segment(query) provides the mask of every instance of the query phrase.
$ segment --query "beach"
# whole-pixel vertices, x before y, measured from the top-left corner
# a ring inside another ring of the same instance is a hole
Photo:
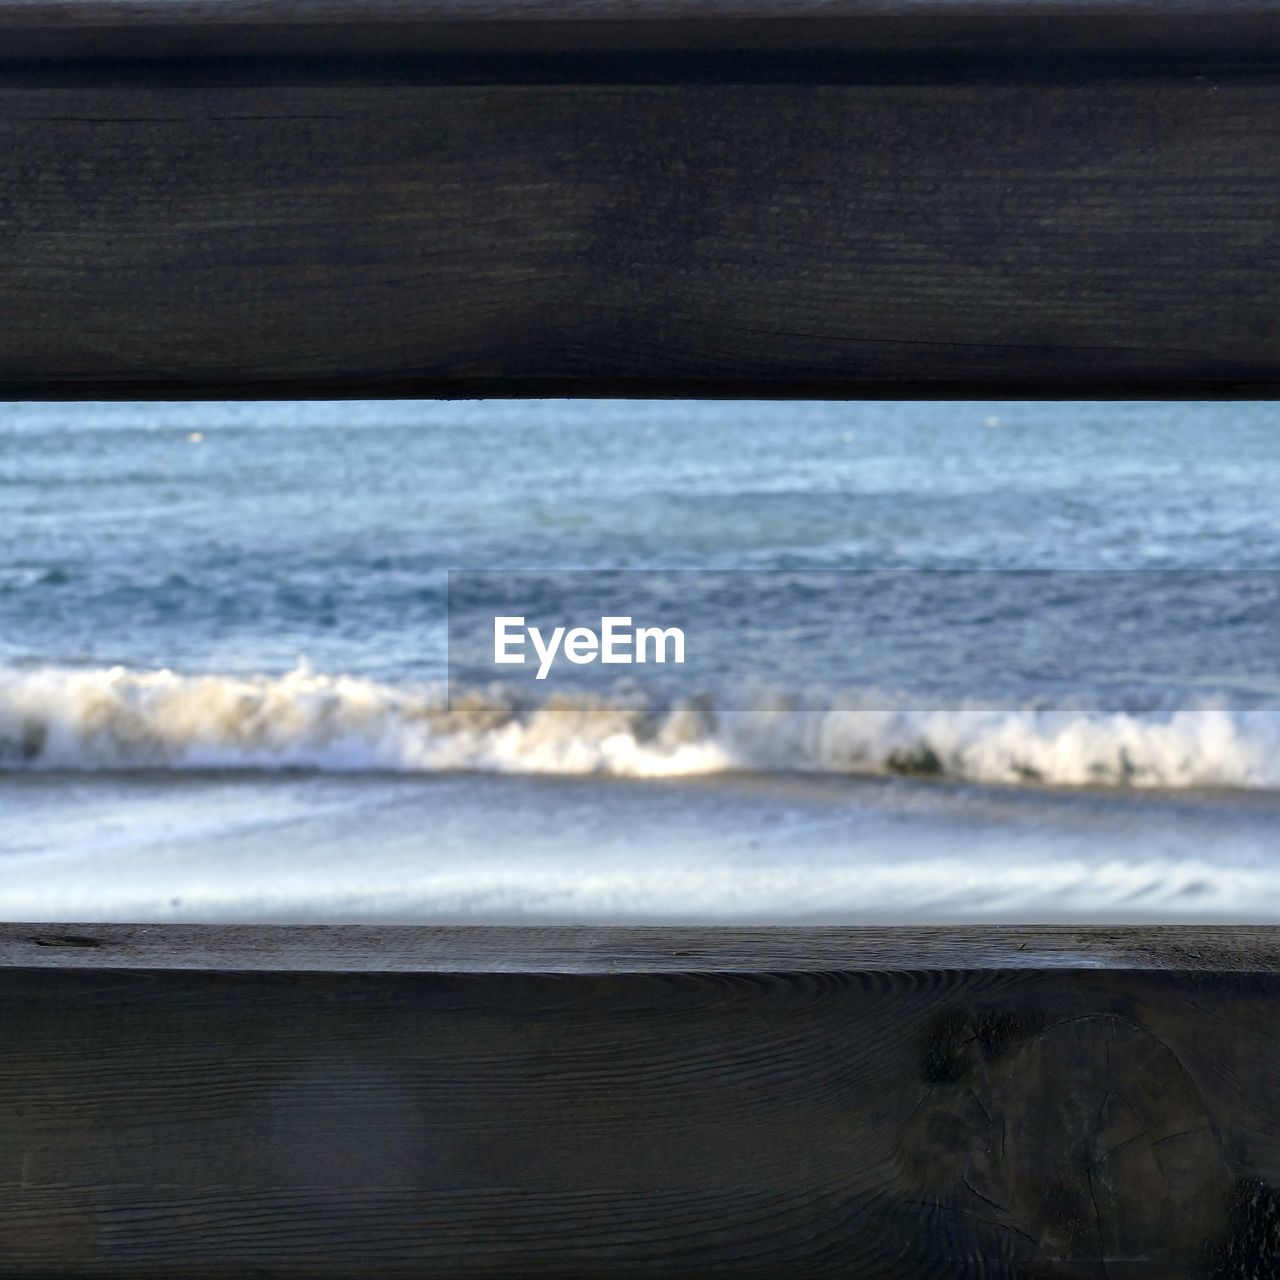
[[[539,402],[7,405],[0,415],[0,913],[12,920],[503,922],[918,922],[1280,920],[1280,668],[1277,663],[1280,443],[1267,404]],[[600,686],[558,701],[499,686],[461,661],[449,583],[461,572],[508,575],[559,617],[600,574],[641,611],[674,594],[702,657],[652,685]]]

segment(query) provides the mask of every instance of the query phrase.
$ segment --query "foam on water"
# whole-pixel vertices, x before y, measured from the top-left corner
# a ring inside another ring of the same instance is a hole
[[[844,691],[819,701],[777,693],[753,698],[750,709],[728,709],[705,697],[656,706],[634,698],[555,698],[532,704],[499,687],[445,695],[444,687],[319,673],[302,666],[282,676],[189,675],[121,668],[0,668],[0,768],[7,770],[312,770],[339,773],[464,771],[657,778],[741,770],[933,775],[983,782],[1088,786],[1280,788],[1280,709],[1233,710],[1206,700],[1151,717],[1065,706],[1003,709],[970,705],[924,710],[881,690]]]

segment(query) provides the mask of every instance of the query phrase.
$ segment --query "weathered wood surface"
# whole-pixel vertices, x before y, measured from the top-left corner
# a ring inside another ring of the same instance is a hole
[[[74,396],[555,394],[840,395],[1024,394],[1273,395],[1280,381],[1280,4],[859,2],[525,4],[310,0],[54,3],[0,0],[0,394]]]
[[[301,0],[16,0],[0,0],[4,58],[92,59],[149,57],[391,55],[434,53],[590,53],[628,51],[846,51],[860,53],[962,53],[984,58],[995,52],[1058,58],[1065,54],[1119,52],[1139,60],[1179,53],[1201,59],[1250,59],[1280,37],[1280,5],[1274,0]]]
[[[7,1276],[664,1276],[1241,1278],[1280,1274],[1280,929],[1036,930],[634,930],[205,929],[5,925],[0,945],[0,1274]]]
[[[1267,926],[983,927],[644,927],[539,926],[531,927],[303,926],[277,927],[222,925],[17,924],[0,922],[0,968],[197,969],[204,971],[274,971],[567,974],[804,971],[876,968],[917,969],[1093,968],[1253,973],[1280,972],[1280,928]]]

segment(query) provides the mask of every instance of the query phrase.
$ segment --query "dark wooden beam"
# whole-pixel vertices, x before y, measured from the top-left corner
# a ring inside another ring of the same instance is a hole
[[[536,3],[355,0],[83,0],[0,0],[0,393],[11,397],[620,394],[838,396],[1007,395],[1272,395],[1280,384],[1280,5],[1269,3],[858,0]]]
[[[1280,929],[741,930],[131,928],[89,925],[4,925],[0,935],[0,1276],[47,1276],[697,1276],[1237,1278],[1277,1275],[1280,1257]]]
[[[631,51],[833,51],[879,54],[1053,55],[1122,53],[1140,63],[1169,55],[1251,61],[1280,38],[1280,7],[1272,0],[949,0],[182,0],[0,0],[5,59],[90,59],[255,56],[283,57],[465,53],[590,53]]]

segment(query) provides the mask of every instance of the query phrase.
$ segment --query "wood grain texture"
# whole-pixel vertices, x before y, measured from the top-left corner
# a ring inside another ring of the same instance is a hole
[[[672,1276],[1205,1278],[1273,1276],[1280,1264],[1280,980],[1276,930],[802,930],[210,929],[194,956],[186,950],[200,929],[14,924],[0,937],[0,1276]]]
[[[0,967],[283,972],[363,972],[576,974],[876,970],[1098,969],[1280,974],[1280,926],[1017,927],[812,927],[370,926],[157,925],[0,923]]]
[[[15,397],[624,394],[837,396],[1005,394],[1266,395],[1280,387],[1280,71],[1268,66],[1153,71],[1108,63],[1048,73],[1015,58],[958,75],[828,60],[542,62],[269,59],[123,66],[0,65],[0,393]]]
[[[598,53],[604,51],[840,50],[859,53],[1038,54],[1121,53],[1136,59],[1169,55],[1252,60],[1280,40],[1280,5],[1274,0],[180,0],[0,0],[0,24],[6,35],[0,58],[41,60],[159,57],[406,55],[428,53]]]

